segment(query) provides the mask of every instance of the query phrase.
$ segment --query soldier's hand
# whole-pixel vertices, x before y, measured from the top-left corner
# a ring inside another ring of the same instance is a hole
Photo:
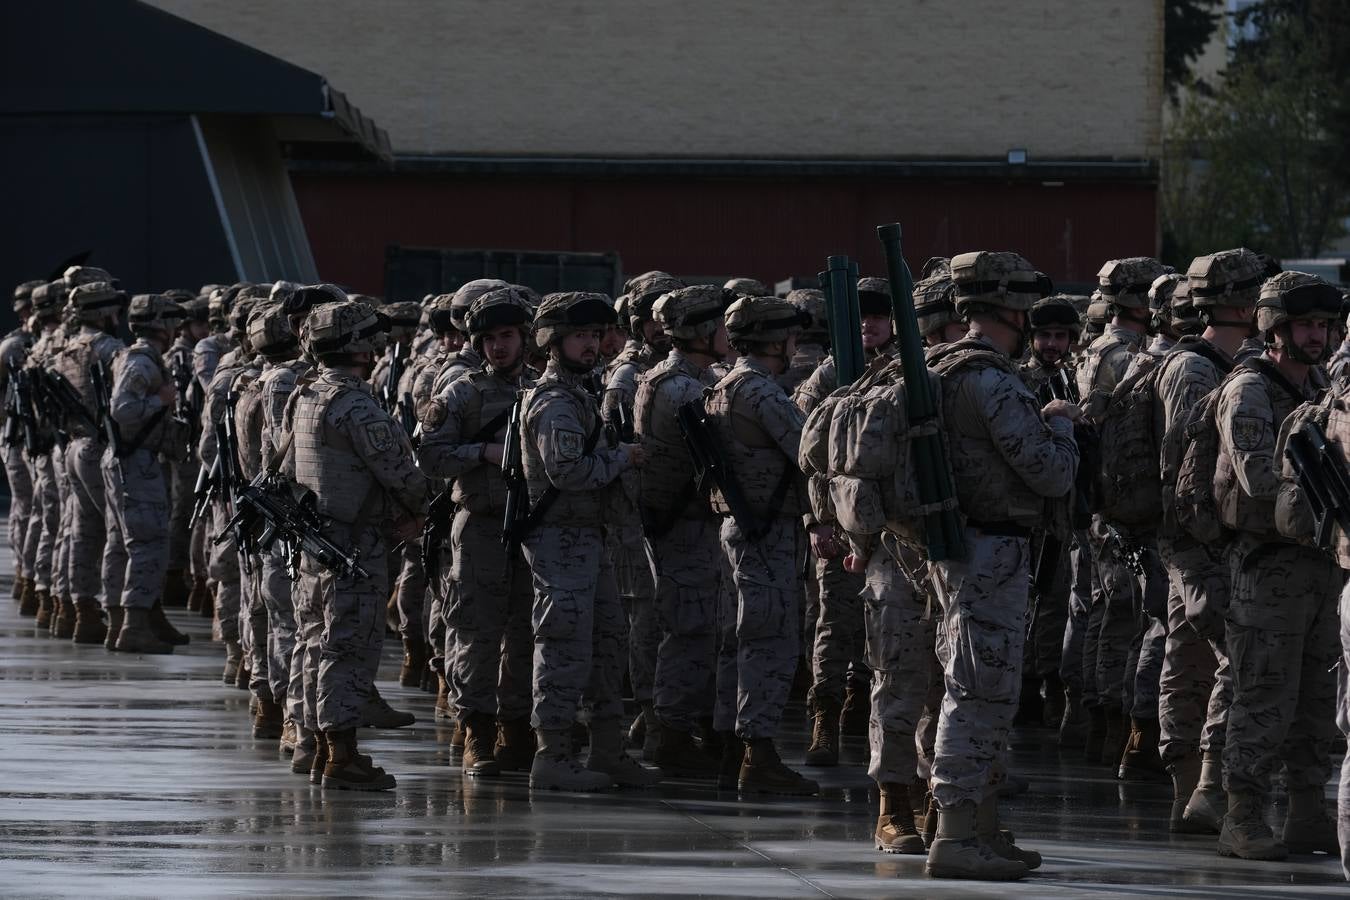
[[[483,461],[494,466],[500,466],[504,455],[504,444],[498,443],[489,443],[484,446],[482,455]]]
[[[856,574],[863,574],[866,570],[868,558],[854,553],[849,553],[844,557],[843,565],[846,571]]]
[[[827,525],[816,525],[810,528],[810,542],[813,553],[820,559],[833,559],[839,555],[841,549],[833,534],[833,529]]]
[[[622,443],[619,447],[626,452],[631,467],[636,468],[642,468],[645,464],[647,460],[648,454],[646,450],[641,444],[635,443]]]
[[[406,517],[399,520],[394,523],[393,531],[394,537],[401,541],[408,541],[420,535],[425,521],[424,517],[418,516],[416,517]]]
[[[1063,417],[1073,422],[1082,416],[1082,411],[1080,407],[1065,400],[1059,399],[1053,399],[1043,407],[1042,412],[1044,418]]]
[[[176,386],[171,382],[167,381],[163,383],[158,391],[158,397],[162,404],[166,406],[172,405],[175,401],[177,396]]]

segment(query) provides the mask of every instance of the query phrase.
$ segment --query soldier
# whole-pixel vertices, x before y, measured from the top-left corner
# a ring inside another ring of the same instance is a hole
[[[182,314],[181,307],[159,295],[137,295],[128,309],[129,325],[137,340],[114,359],[110,411],[121,440],[110,442],[102,457],[102,472],[110,514],[107,542],[123,546],[126,559],[119,609],[109,597],[110,633],[118,631],[114,649],[125,653],[172,654],[174,644],[161,638],[152,622],[152,609],[158,610],[167,568],[169,501],[163,469],[158,454],[175,439],[175,424],[169,413],[177,391],[163,364],[162,354],[168,350]]]
[[[20,423],[6,421],[5,440],[1,447],[11,498],[8,520],[8,541],[15,564],[13,595],[17,601],[31,579],[31,572],[24,567],[25,560],[24,549],[33,503],[33,485],[30,471],[23,458],[23,446]],[[39,280],[24,282],[15,288],[13,308],[20,325],[8,334],[0,344],[0,389],[8,395],[11,369],[21,369],[35,338],[28,327],[33,308],[32,297],[33,289],[46,283]],[[11,413],[7,402],[6,415]]]
[[[1227,619],[1227,645],[1233,673],[1233,697],[1224,752],[1224,782],[1230,799],[1219,842],[1219,855],[1256,859],[1282,859],[1289,853],[1336,852],[1335,825],[1324,812],[1323,787],[1329,776],[1335,690],[1332,669],[1339,655],[1335,623],[1337,599],[1345,574],[1319,550],[1290,542],[1275,531],[1275,504],[1279,483],[1274,444],[1286,417],[1323,385],[1318,366],[1325,361],[1330,346],[1329,329],[1341,316],[1339,292],[1321,279],[1300,272],[1282,272],[1263,284],[1255,316],[1266,343],[1265,353],[1244,363],[1221,385],[1215,416],[1219,436],[1214,499],[1224,525],[1237,531],[1228,553],[1233,580]],[[1283,762],[1287,774],[1289,811],[1281,839],[1276,838],[1264,819],[1271,772]]]
[[[930,876],[1010,881],[1041,865],[1039,854],[1015,847],[998,828],[997,781],[1020,684],[1029,584],[1029,536],[1031,528],[1042,526],[1046,500],[1066,496],[1072,487],[1079,458],[1071,430],[1077,407],[1056,399],[1041,409],[1017,376],[1012,360],[1020,356],[1029,334],[1027,310],[1048,292],[1048,280],[1016,253],[977,252],[953,257],[951,265],[957,293],[956,311],[971,323],[968,336],[933,353],[929,364],[942,374],[942,408],[960,506],[967,516],[964,558],[933,563],[933,578],[943,614],[946,694],[938,727],[932,791],[939,809],[936,836],[930,847],[926,870]]]
[[[785,392],[791,397],[796,389],[813,374],[830,354],[829,330],[827,308],[824,293],[818,289],[797,289],[788,293],[785,299],[809,317],[810,321],[800,333],[796,352],[787,371],[778,379]]]
[[[534,578],[533,720],[539,744],[530,775],[531,787],[594,791],[611,785],[644,786],[656,779],[623,752],[621,736],[621,673],[627,631],[606,546],[606,528],[615,482],[623,470],[644,465],[647,453],[639,444],[623,442],[603,427],[595,399],[582,386],[594,369],[604,328],[615,319],[610,299],[600,294],[572,292],[546,295],[535,316],[535,343],[550,352],[549,364],[537,385],[526,394],[521,407],[522,460],[532,508],[519,535]],[[584,690],[590,705],[591,752],[584,770],[572,751],[571,729]]]
[[[237,296],[249,284],[241,282],[228,286],[209,285],[203,286],[201,294],[208,297],[208,326],[211,333],[199,341],[193,351],[193,361],[194,373],[205,392],[209,389],[221,356],[230,351],[234,345],[234,339],[230,333],[229,322],[230,311]]]
[[[797,658],[802,583],[798,577],[803,551],[799,519],[807,508],[797,459],[804,416],[774,380],[789,366],[804,316],[788,301],[770,297],[741,297],[725,313],[727,335],[740,356],[734,368],[709,390],[704,404],[717,441],[727,459],[728,476],[738,484],[741,499],[716,489],[713,494],[713,509],[724,516],[720,534],[723,552],[729,560],[736,599],[735,634],[722,648],[723,660],[734,659],[734,697],[730,679],[719,679],[715,728],[727,732],[734,721],[735,739],[745,745],[737,780],[741,791],[814,795],[818,785],[782,764],[774,744]],[[813,542],[823,549],[831,539],[831,526],[816,524],[811,531]]]
[[[660,636],[654,606],[655,583],[643,541],[637,471],[622,474],[615,495],[614,519],[607,533],[618,593],[629,622],[628,669],[633,694],[642,711],[629,730],[629,744],[642,746],[644,762],[655,762],[657,728],[653,706],[653,680]],[[629,339],[621,353],[604,368],[601,413],[603,421],[624,432],[619,438],[630,441],[637,378],[665,357],[672,342],[652,313],[657,299],[684,284],[663,271],[650,271],[628,281],[625,287],[629,298],[626,307]]]
[[[717,521],[705,493],[698,489],[693,462],[682,436],[676,412],[685,404],[699,400],[710,381],[708,366],[726,354],[727,340],[723,317],[727,292],[712,286],[681,287],[659,298],[652,313],[674,346],[666,358],[638,377],[634,411],[635,431],[651,457],[640,473],[641,517],[655,579],[655,612],[661,635],[655,661],[653,692],[655,721],[659,726],[656,761],[664,775],[673,778],[714,778],[719,769],[720,747],[696,744],[692,738],[696,727],[711,719],[721,558]]]
[[[409,441],[401,428],[378,406],[366,383],[375,363],[375,338],[386,326],[373,307],[350,301],[317,307],[308,318],[304,335],[309,352],[318,360],[319,378],[297,390],[290,398],[285,422],[293,437],[281,467],[302,487],[314,491],[319,514],[329,523],[327,534],[335,543],[354,550],[370,577],[352,578],[325,570],[306,555],[297,594],[323,626],[307,630],[307,659],[317,661],[317,669],[304,671],[307,696],[313,683],[314,719],[320,732],[313,765],[326,789],[387,790],[395,787],[395,779],[357,750],[356,729],[365,724],[383,639],[378,614],[389,593],[386,530],[398,541],[414,536],[421,528],[427,482],[415,466]]]
[[[175,409],[175,415],[190,416],[195,412],[197,416],[188,431],[187,441],[181,452],[171,455],[167,464],[171,499],[170,543],[167,578],[163,606],[184,608],[195,591],[199,604],[201,592],[205,590],[206,573],[204,566],[194,565],[190,522],[194,501],[193,493],[200,467],[195,452],[203,392],[194,375],[193,353],[198,343],[208,336],[209,299],[185,291],[164,294],[179,304],[185,314],[179,326],[175,341],[164,359],[180,395],[175,402],[186,401],[184,410]]]
[[[417,451],[420,468],[431,478],[453,480],[454,520],[450,527],[450,552],[440,555],[449,592],[443,607],[448,702],[465,731],[462,768],[465,775],[496,775],[499,771],[525,769],[532,761],[535,743],[529,725],[532,653],[530,572],[521,558],[503,545],[502,529],[507,489],[501,470],[506,428],[520,392],[533,384],[524,364],[526,343],[532,338],[531,312],[526,295],[509,286],[484,293],[473,303],[465,322],[474,350],[485,363],[450,383],[444,396],[432,400],[427,432]]]
[[[1350,374],[1350,314],[1348,314],[1342,324],[1345,336],[1328,361],[1326,367],[1329,377],[1334,381],[1340,381]],[[1350,307],[1350,299],[1347,299],[1344,304]]]

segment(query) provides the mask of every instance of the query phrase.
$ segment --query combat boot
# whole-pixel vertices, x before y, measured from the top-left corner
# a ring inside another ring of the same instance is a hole
[[[434,721],[449,721],[456,720],[449,706],[448,689],[448,682],[444,675],[440,674],[437,679],[439,683],[434,708]],[[458,727],[458,721],[455,726]]]
[[[40,589],[35,592],[38,605],[35,615],[35,627],[41,631],[49,631],[53,609],[51,591]]]
[[[422,680],[423,673],[427,666],[427,645],[421,638],[404,638],[403,643],[405,651],[400,672],[399,682],[402,687],[420,687]]]
[[[592,720],[590,728],[590,751],[586,766],[589,771],[605,773],[618,788],[640,788],[654,786],[660,779],[659,773],[649,770],[627,755],[623,747],[622,724],[618,718]],[[654,720],[648,723],[647,738],[655,731]]]
[[[760,738],[746,741],[746,747],[739,773],[738,786],[742,792],[806,796],[818,794],[818,786],[816,782],[801,775],[783,764],[771,738]]]
[[[1002,857],[980,839],[976,831],[977,806],[971,801],[965,801],[950,809],[939,809],[937,816],[936,834],[929,849],[925,872],[929,877],[995,881],[1008,881],[1020,879],[1029,871],[1021,861]]]
[[[121,652],[164,655],[172,654],[174,646],[159,639],[154,633],[150,624],[150,610],[145,608],[125,608],[123,623],[116,642],[115,649]]]
[[[327,765],[330,751],[327,735],[322,732],[314,732],[315,747],[308,779],[312,785],[321,785],[324,771]],[[293,772],[296,768],[293,761]]]
[[[225,641],[226,654],[222,678],[222,683],[228,686],[235,684],[242,664],[242,649],[237,641]]]
[[[462,758],[462,770],[464,775],[475,776],[498,776],[501,770],[494,756],[494,748],[497,729],[496,718],[491,713],[473,712],[464,717],[465,741]]]
[[[323,770],[322,785],[325,789],[339,789],[363,791],[383,791],[392,789],[397,785],[394,777],[372,763],[371,757],[358,753],[356,730],[350,729],[344,731],[327,733],[329,753],[327,762]]]
[[[628,748],[637,749],[644,746],[648,725],[648,708],[652,709],[654,714],[654,703],[643,703],[634,719],[627,730],[626,737]]]
[[[12,583],[12,597],[16,602],[19,601],[22,595],[24,585],[27,580],[24,576],[16,575]]]
[[[395,636],[399,634],[401,625],[401,615],[397,603],[398,592],[396,584],[394,585],[387,599],[385,611],[386,615],[385,625],[388,636]]]
[[[740,769],[744,754],[744,742],[732,732],[723,732],[722,737],[722,752],[717,777],[716,786],[718,790],[735,790],[738,786]]]
[[[1011,832],[1001,829],[998,816],[997,793],[992,793],[978,805],[976,811],[976,832],[979,839],[995,853],[1002,858],[1019,862],[1029,871],[1039,868],[1042,863],[1042,857],[1038,852],[1015,846]]]
[[[921,833],[922,838],[926,846],[930,848],[936,839],[938,823],[940,816],[936,800],[932,795],[930,790],[927,795],[928,801],[927,808]]]
[[[400,728],[414,724],[416,720],[414,714],[395,709],[389,705],[379,693],[373,684],[371,694],[363,705],[361,711],[362,719],[367,727],[386,729]]]
[[[1059,742],[1061,750],[1076,746],[1084,746],[1087,736],[1087,715],[1081,703],[1081,697],[1071,693],[1066,693],[1063,708],[1062,716],[1059,722]]]
[[[1229,804],[1222,785],[1222,759],[1220,750],[1209,750],[1204,753],[1198,784],[1187,802],[1182,818],[1181,832],[1191,834],[1219,834]]]
[[[1283,842],[1290,854],[1312,854],[1320,851],[1335,857],[1340,851],[1337,834],[1337,823],[1327,814],[1322,788],[1290,789],[1289,796],[1288,813],[1282,833]]]
[[[167,608],[183,608],[187,606],[190,592],[186,575],[182,569],[171,569],[166,572],[165,586],[161,601],[162,605]]]
[[[1167,771],[1159,755],[1160,733],[1160,725],[1158,719],[1132,718],[1130,731],[1125,748],[1120,760],[1117,776],[1120,781],[1159,781],[1166,777]]]
[[[248,690],[251,681],[252,673],[250,661],[246,656],[241,661],[236,673],[234,685],[238,690]]]
[[[874,834],[876,849],[887,853],[911,855],[922,855],[925,851],[925,845],[915,825],[913,809],[910,802],[910,789],[908,785],[893,783],[883,783],[879,785],[880,799],[879,815]]]
[[[256,739],[280,739],[283,733],[284,719],[284,709],[273,701],[271,697],[258,695],[257,700],[257,708],[252,725],[252,736]]]
[[[832,767],[838,764],[840,736],[840,706],[830,701],[821,701],[816,708],[811,743],[805,754],[805,764],[814,767]]]
[[[1277,840],[1264,818],[1264,798],[1258,794],[1234,791],[1229,794],[1228,810],[1223,822],[1218,844],[1218,854],[1227,857],[1235,856],[1243,859],[1276,861],[1286,859],[1288,851],[1284,844]]]
[[[611,787],[613,783],[608,774],[582,767],[573,752],[570,728],[556,731],[537,731],[538,748],[533,760],[530,772],[530,788],[536,790],[597,791]]]
[[[51,628],[52,637],[62,640],[70,640],[74,634],[76,619],[76,610],[73,601],[67,596],[57,597],[57,613],[54,617]]]
[[[152,630],[159,639],[174,646],[184,646],[190,642],[190,637],[186,634],[180,632],[174,627],[165,614],[161,603],[157,601],[150,611],[150,623]]]
[[[660,723],[660,743],[656,762],[664,777],[675,779],[715,779],[718,773],[720,760],[710,755],[695,743],[690,733]]]
[[[1127,736],[1126,725],[1126,718],[1122,710],[1114,703],[1104,709],[1106,726],[1103,738],[1100,761],[1104,765],[1109,766],[1114,773],[1120,764],[1124,749]]]
[[[1180,833],[1184,832],[1183,821],[1184,811],[1200,780],[1201,764],[1199,757],[1191,754],[1170,763],[1167,768],[1173,783],[1174,797],[1169,818],[1169,832]]]
[[[839,734],[857,737],[868,737],[871,704],[870,691],[870,683],[860,679],[848,678],[844,701],[840,711]]]
[[[1087,761],[1093,763],[1098,762],[1101,757],[1107,722],[1105,709],[1101,705],[1088,708],[1088,724],[1083,746],[1083,754]]]
[[[216,588],[209,582],[203,580],[202,583],[203,588],[201,594],[201,604],[198,611],[201,617],[207,619],[214,619],[215,615],[215,592]]]
[[[103,620],[102,610],[96,601],[85,599],[75,600],[75,621],[72,639],[75,644],[92,645],[104,643],[107,638],[108,629]]]
[[[108,622],[104,644],[105,648],[110,651],[117,650],[116,645],[125,617],[125,611],[123,607],[113,606],[108,609]]]
[[[32,618],[37,614],[40,605],[36,586],[32,579],[27,579],[24,584],[19,600],[19,613],[21,617]]]
[[[500,770],[504,772],[528,770],[532,762],[536,743],[533,731],[526,717],[499,721],[494,756]]]
[[[278,746],[279,752],[288,755],[293,755],[295,751],[298,740],[298,730],[296,724],[289,718],[285,718],[283,724]]]
[[[318,736],[297,724],[296,729],[296,741],[290,764],[291,770],[294,774],[307,775],[313,770],[319,740]]]

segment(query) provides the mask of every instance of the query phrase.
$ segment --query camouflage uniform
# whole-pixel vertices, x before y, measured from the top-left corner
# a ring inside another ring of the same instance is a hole
[[[191,549],[192,530],[189,526],[194,502],[193,494],[199,470],[199,463],[195,453],[174,454],[168,459],[167,472],[171,501],[170,538],[168,567],[171,578],[192,571]],[[179,369],[193,370],[194,345],[187,336],[179,335],[165,356],[165,364],[171,374]]]
[[[20,436],[15,443],[1,447],[11,499],[7,520],[9,545],[15,564],[15,577],[20,580],[28,578],[31,574],[25,567],[24,549],[33,503],[33,485],[30,471],[23,458],[22,440]],[[0,390],[8,389],[9,367],[22,368],[32,342],[32,336],[25,330],[17,329],[0,342]]]

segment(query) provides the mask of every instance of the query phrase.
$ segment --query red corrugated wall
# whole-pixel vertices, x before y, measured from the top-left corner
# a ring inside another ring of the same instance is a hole
[[[915,268],[927,257],[980,249],[1018,250],[1058,282],[1090,282],[1105,259],[1157,253],[1157,188],[1146,183],[1069,182],[1057,187],[1025,182],[832,179],[627,179],[344,175],[296,173],[292,180],[321,277],[368,293],[382,294],[386,244],[470,249],[617,251],[628,275],[655,268],[690,276],[748,275],[770,283],[794,275],[814,275],[830,254],[844,253],[858,259],[864,272],[880,273],[883,268],[874,226],[897,219],[904,227],[906,257]]]

